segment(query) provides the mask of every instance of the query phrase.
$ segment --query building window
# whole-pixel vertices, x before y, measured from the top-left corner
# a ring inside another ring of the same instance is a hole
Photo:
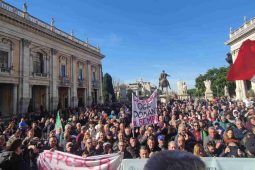
[[[66,66],[62,64],[61,67],[61,75],[62,77],[66,77]]]
[[[0,67],[3,68],[8,68],[8,52],[4,51],[0,51]]]
[[[83,69],[81,68],[79,68],[79,73],[78,78],[79,80],[83,80]]]
[[[96,81],[96,76],[94,71],[93,70],[92,81]]]
[[[43,54],[41,53],[36,53],[36,55],[33,59],[33,69],[34,73],[44,73],[44,65]]]

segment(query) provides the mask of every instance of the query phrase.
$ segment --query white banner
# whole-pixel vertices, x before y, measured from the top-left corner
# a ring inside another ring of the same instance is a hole
[[[134,127],[139,127],[145,125],[153,124],[158,123],[157,106],[157,94],[155,90],[154,92],[148,99],[144,100],[139,100],[138,96],[132,95],[132,123]]]
[[[205,158],[200,158],[204,161],[207,170],[255,170],[255,162],[254,158],[231,158],[211,157],[207,157]],[[122,162],[121,170],[143,170],[145,163],[146,165],[147,159],[124,159]]]
[[[106,170],[119,169],[123,158],[123,156],[121,152],[113,154],[95,156],[86,158],[82,158],[82,157],[67,153],[58,151],[54,151],[45,150],[44,152],[40,153],[40,154],[37,161],[38,167],[39,170],[77,170],[81,169],[86,170],[86,169],[91,170]]]

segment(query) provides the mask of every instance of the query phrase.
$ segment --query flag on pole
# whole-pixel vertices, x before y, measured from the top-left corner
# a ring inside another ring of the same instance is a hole
[[[63,129],[60,117],[59,112],[58,110],[57,114],[55,126],[55,130],[59,129],[60,127],[62,132],[63,130]]]
[[[231,66],[229,71],[227,75],[227,80],[231,81],[238,80],[249,80],[255,82],[255,41],[249,40],[249,39],[245,41],[244,41],[241,46],[237,57],[235,61]]]

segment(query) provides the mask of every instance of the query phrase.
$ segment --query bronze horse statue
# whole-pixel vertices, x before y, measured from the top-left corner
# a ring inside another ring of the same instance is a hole
[[[170,86],[170,84],[168,80],[167,81],[167,76],[170,76],[166,73],[165,73],[164,69],[160,75],[159,80],[159,89],[161,87],[162,92],[164,88],[167,88],[167,92],[169,87],[169,89],[171,89]]]

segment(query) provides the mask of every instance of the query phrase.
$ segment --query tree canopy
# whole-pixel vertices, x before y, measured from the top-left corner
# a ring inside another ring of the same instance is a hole
[[[226,76],[227,78],[227,73],[229,69],[229,67],[222,67],[218,68],[214,68],[210,69],[204,74],[203,75],[201,74],[197,77],[195,81],[196,83],[195,88],[196,86],[196,95],[199,96],[203,96],[206,88],[205,89],[204,82],[206,80],[211,80],[211,90],[213,91],[213,95],[216,97],[224,96],[224,86],[226,86],[228,87],[230,96],[236,95],[235,94],[235,84],[236,83],[227,81]]]

